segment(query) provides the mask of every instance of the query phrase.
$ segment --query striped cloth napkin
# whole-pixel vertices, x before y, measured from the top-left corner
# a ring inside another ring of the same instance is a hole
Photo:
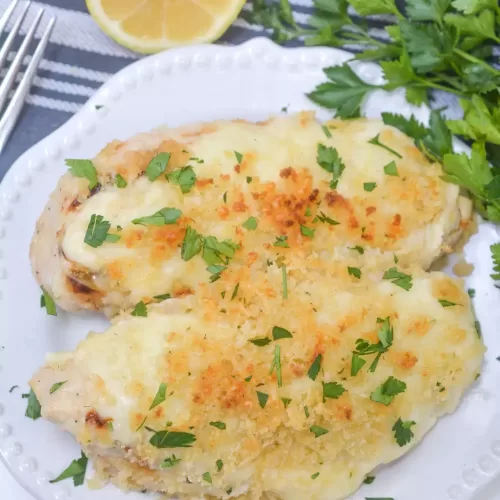
[[[0,158],[0,180],[10,166],[22,153],[67,121],[110,76],[137,59],[139,55],[120,46],[107,37],[98,27],[87,11],[84,0],[44,0],[33,1],[29,13],[27,26],[41,6],[45,9],[47,14],[39,28],[39,37],[51,14],[57,16],[57,22],[44,58],[19,122],[6,148]],[[225,44],[239,44],[256,36],[271,35],[260,26],[250,24],[240,17],[218,43]],[[291,0],[297,22],[305,25],[312,10],[312,0]],[[383,35],[383,19],[373,20],[372,29]],[[0,14],[6,9],[12,0],[0,0]]]

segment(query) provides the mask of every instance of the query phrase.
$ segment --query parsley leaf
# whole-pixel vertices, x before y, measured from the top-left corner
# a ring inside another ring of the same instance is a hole
[[[179,459],[173,454],[172,456],[166,459],[160,464],[160,468],[169,468],[173,467],[182,460],[180,459]]]
[[[330,189],[336,189],[339,179],[341,175],[345,168],[345,165],[340,158],[336,149],[331,147],[327,147],[320,143],[318,143],[317,148],[317,161],[320,166],[328,172],[333,174],[333,179],[330,183]]]
[[[402,447],[409,443],[414,436],[413,432],[411,431],[411,427],[416,424],[414,421],[402,421],[400,417],[398,419],[392,428],[394,432],[394,436],[399,446]]]
[[[443,19],[443,17],[451,2],[451,0],[407,0],[406,6],[408,17],[413,20],[418,21],[432,21],[440,23]]]
[[[323,125],[321,126],[324,133],[327,138],[332,138],[332,135],[328,127],[329,126]]]
[[[183,194],[189,193],[195,184],[196,180],[196,174],[191,166],[186,166],[179,169],[176,169],[166,174],[167,180],[180,187]]]
[[[119,235],[109,235],[108,233],[111,226],[110,222],[106,221],[102,215],[92,214],[84,239],[84,242],[94,248],[101,246],[105,241],[116,241],[120,238]]]
[[[428,129],[415,119],[415,118],[412,114],[409,119],[403,116],[403,115],[384,112],[382,116],[384,124],[392,126],[396,128],[416,141],[420,141],[428,135],[429,131]]]
[[[47,315],[57,316],[57,312],[56,305],[54,301],[50,295],[45,290],[43,287],[41,287],[42,293],[40,304],[41,307],[45,307]]]
[[[285,409],[286,409],[292,400],[289,398],[281,397],[281,401],[283,402]]]
[[[167,448],[184,448],[191,447],[196,440],[196,436],[194,434],[183,432],[178,432],[165,430],[161,430],[163,431],[156,432],[149,441],[152,446],[162,449]]]
[[[395,161],[391,161],[391,162],[384,166],[384,172],[386,175],[395,176],[399,176],[397,168]]]
[[[284,263],[282,266],[282,295],[284,299],[288,298],[288,291],[287,272],[286,266]]]
[[[242,162],[243,156],[242,154],[236,151],[234,151],[235,156],[238,163],[239,165]]]
[[[315,381],[320,370],[322,358],[322,354],[318,354],[311,365],[307,373],[308,377],[314,381],[314,379]]]
[[[56,483],[65,479],[72,478],[75,487],[82,485],[84,482],[86,470],[87,469],[88,459],[85,454],[81,451],[81,458],[77,460],[73,460],[69,466],[55,479],[48,481],[52,484]]]
[[[422,144],[429,152],[425,151],[429,157],[429,153],[439,160],[443,158],[447,154],[452,153],[453,149],[452,142],[452,135],[447,125],[440,112],[432,109],[429,121],[430,133],[422,140]]]
[[[128,184],[126,180],[122,176],[120,173],[116,174],[115,179],[116,186],[120,189],[126,188]]]
[[[161,302],[162,301],[173,298],[172,297],[172,295],[168,293],[164,294],[163,294],[155,296],[153,298]]]
[[[174,208],[165,207],[158,211],[152,215],[138,218],[132,220],[133,225],[134,224],[151,225],[158,226],[175,224],[178,220],[182,214],[181,210]]]
[[[236,250],[237,244],[230,240],[218,241],[216,237],[212,236],[204,237],[203,248],[203,258],[208,265],[217,265],[222,264],[227,265],[229,259],[233,258]]]
[[[442,306],[443,308],[448,307],[459,305],[461,305],[444,299],[438,299],[438,301]]]
[[[361,271],[359,268],[347,266],[348,272],[348,274],[355,277],[355,278],[360,279],[361,277]]]
[[[212,480],[210,472],[205,472],[202,476],[203,480],[211,484],[212,482]]]
[[[356,251],[361,255],[365,254],[363,253],[365,252],[363,247],[357,245],[353,247],[349,247],[350,250],[352,250]]]
[[[392,283],[408,291],[412,288],[413,285],[412,280],[412,276],[398,271],[396,267],[392,267],[384,273],[383,278],[384,279],[392,280]]]
[[[167,384],[165,383],[161,383],[158,390],[156,395],[152,402],[151,406],[150,406],[149,410],[151,410],[165,401],[166,397]]]
[[[330,225],[339,225],[340,223],[334,220],[327,216],[321,211],[320,210],[320,214],[315,217],[322,223],[327,223]],[[312,221],[315,222],[316,222],[316,220]]]
[[[314,102],[329,109],[336,109],[336,115],[342,118],[360,117],[360,108],[366,95],[374,89],[375,87],[361,80],[347,63],[342,66],[335,66],[324,69],[325,74],[331,82],[321,84],[314,90],[306,95]]]
[[[89,190],[91,191],[96,188],[99,184],[97,172],[96,168],[91,160],[73,159],[66,159],[65,162],[69,169],[72,174],[73,175],[80,178],[86,178],[89,182]]]
[[[315,229],[314,228],[310,228],[306,226],[302,225],[300,225],[300,230],[302,235],[309,238],[313,238],[315,233]]]
[[[372,484],[374,482],[375,478],[375,476],[368,476],[364,479],[363,483],[366,484]]]
[[[383,404],[387,406],[391,403],[396,395],[401,393],[406,390],[406,383],[391,376],[382,384],[378,387],[371,393],[370,398],[372,401],[377,402]]]
[[[262,407],[260,408],[265,408],[266,405],[269,397],[269,395],[265,393],[259,392],[261,391],[256,391],[258,399],[259,405]]]
[[[310,428],[310,430],[315,436],[315,438],[317,438],[328,433],[329,431],[326,429],[316,425],[312,425]]]
[[[28,396],[28,400],[27,409],[25,413],[25,416],[33,420],[36,420],[41,417],[41,406],[35,393],[31,388]]]
[[[367,142],[370,144],[375,145],[381,147],[386,150],[393,154],[399,158],[403,157],[397,152],[396,151],[380,142],[379,138],[380,134],[378,134]]]
[[[214,421],[209,423],[209,425],[210,425],[217,428],[221,430],[225,430],[226,429],[226,425],[224,422],[218,421]]]
[[[293,337],[292,333],[287,330],[283,328],[278,326],[274,326],[272,330],[273,341],[274,340],[278,340],[286,338],[293,338]]]
[[[313,480],[317,478],[320,474],[321,473],[317,472],[311,475],[311,479],[313,479]]]
[[[494,273],[490,276],[496,281],[500,280],[500,243],[497,243],[490,246],[490,250],[492,255],[493,265],[493,269]]]
[[[323,401],[327,398],[334,399],[338,399],[346,391],[344,387],[336,382],[332,382],[324,383],[323,381]]]
[[[368,183],[364,183],[363,186],[365,191],[370,192],[374,190],[376,188],[377,184],[374,182],[366,182]]]
[[[258,221],[255,217],[251,216],[253,217],[249,217],[242,225],[245,229],[250,230],[256,230],[258,226]]]
[[[158,154],[152,159],[148,165],[145,170],[145,174],[151,182],[155,181],[162,173],[164,173],[169,162],[171,154],[167,152],[163,152]]]
[[[223,463],[222,460],[218,459],[216,462],[217,471],[219,472],[221,471],[223,467]]]
[[[367,2],[366,0],[349,0],[349,4],[362,16],[370,15],[385,14],[400,14],[397,8],[394,0],[371,0]]]
[[[188,261],[196,255],[201,251],[203,244],[203,237],[194,229],[187,225],[185,236],[182,243],[181,252],[181,256],[184,261]]]
[[[282,387],[282,383],[281,360],[280,356],[281,352],[281,348],[280,345],[276,345],[273,360],[270,369],[269,374],[271,375],[275,369],[277,371],[276,372],[278,387]]]
[[[52,394],[62,387],[67,381],[61,381],[63,382],[54,383],[51,387],[49,393]]]
[[[254,337],[256,338],[249,339],[248,342],[250,342],[255,345],[259,347],[262,347],[269,344],[271,341],[272,340],[267,337]]]
[[[273,246],[287,248],[289,248],[288,239],[288,237],[286,236],[278,236],[273,244]]]
[[[143,317],[147,317],[148,313],[147,312],[147,308],[146,304],[142,301],[141,301],[135,305],[134,309],[131,314],[132,316]]]

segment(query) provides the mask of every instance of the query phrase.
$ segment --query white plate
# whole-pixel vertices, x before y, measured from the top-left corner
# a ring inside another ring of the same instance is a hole
[[[80,452],[73,438],[41,419],[34,422],[24,417],[26,402],[21,397],[34,370],[43,363],[45,352],[73,349],[90,329],[104,330],[108,322],[96,315],[59,313],[59,317],[49,317],[39,306],[40,291],[32,277],[28,257],[28,248],[36,220],[61,174],[66,170],[63,159],[67,157],[93,157],[109,140],[124,138],[163,124],[176,126],[189,122],[227,118],[263,119],[287,106],[290,112],[316,108],[304,94],[324,79],[322,67],[342,63],[351,56],[347,53],[329,48],[283,49],[264,39],[256,39],[237,47],[203,46],[173,50],[136,62],[110,79],[82,109],[62,127],[26,153],[12,166],[0,187],[0,371],[0,455],[18,481],[38,500],[98,500],[145,499],[141,494],[126,495],[111,487],[91,492],[85,487],[74,488],[69,480],[52,486],[47,480],[57,476]],[[418,447],[398,461],[377,471],[375,483],[362,487],[351,499],[360,500],[368,497],[392,497],[396,500],[492,500],[500,498],[500,374],[500,338],[496,328],[500,321],[500,294],[490,278],[491,264],[489,245],[499,239],[496,230],[491,224],[482,224],[465,249],[466,259],[475,264],[474,274],[467,279],[467,285],[476,289],[475,305],[488,349],[482,375],[468,392],[456,413],[441,420]],[[377,116],[382,111],[413,113],[425,121],[429,111],[408,106],[401,91],[389,94],[379,91],[366,104],[365,111],[368,116]],[[362,63],[355,67],[362,78],[373,83],[381,83],[380,69],[375,65]],[[330,115],[323,110],[318,115],[325,119]],[[13,384],[22,387],[9,393]]]

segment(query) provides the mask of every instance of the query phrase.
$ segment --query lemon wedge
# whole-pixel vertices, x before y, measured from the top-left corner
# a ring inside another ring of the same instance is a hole
[[[204,43],[211,42],[221,37],[238,15],[246,0],[86,0],[89,12],[105,33],[123,46],[142,53],[155,53],[173,47],[197,43]]]

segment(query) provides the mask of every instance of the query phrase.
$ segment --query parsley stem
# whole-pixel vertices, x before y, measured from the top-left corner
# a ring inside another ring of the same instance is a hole
[[[472,63],[478,64],[484,67],[496,75],[500,75],[500,71],[491,66],[487,63],[486,62],[475,57],[460,49],[456,48],[453,51],[453,52]]]
[[[464,95],[463,93],[459,91],[446,86],[431,82],[427,80],[423,79],[418,79],[419,83],[426,87],[441,90],[452,93],[456,94],[458,96],[463,97]]]

